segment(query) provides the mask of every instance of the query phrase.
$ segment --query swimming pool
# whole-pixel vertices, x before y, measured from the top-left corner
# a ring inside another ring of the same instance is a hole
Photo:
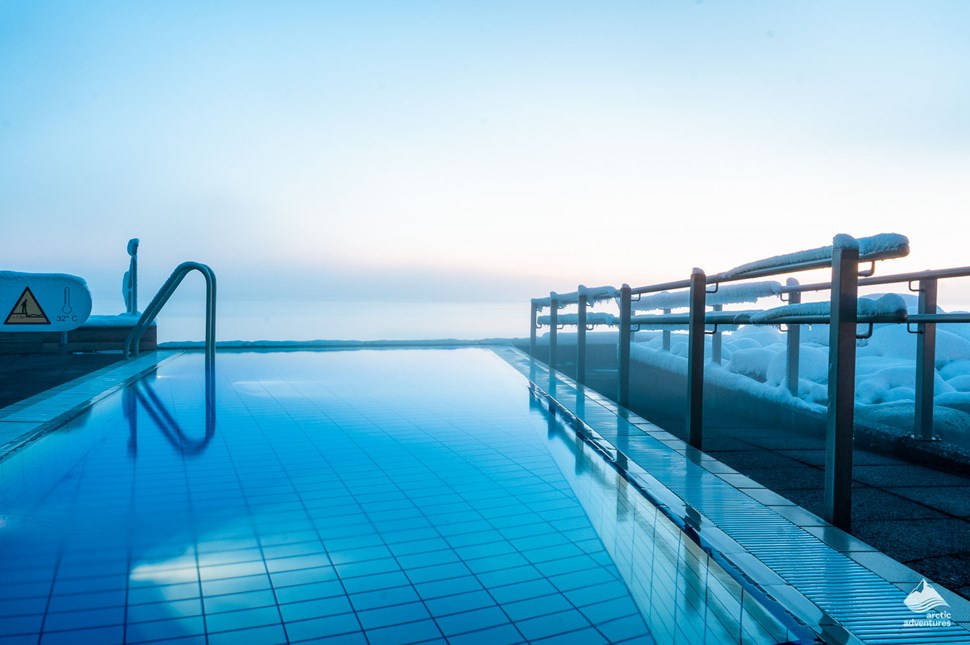
[[[460,349],[222,353],[217,362],[214,416],[207,412],[201,355],[188,353],[168,358],[143,377],[83,408],[83,412],[0,459],[0,643],[198,642],[203,643],[367,642],[372,643],[451,642],[808,642],[818,630],[803,626],[805,611],[788,611],[720,559],[696,532],[717,533],[700,518],[679,527],[669,508],[677,502],[629,475],[636,469],[602,437],[576,423],[621,425],[627,421],[604,407],[566,414],[550,402],[556,379],[527,378],[531,365],[512,350]],[[581,392],[561,384],[575,407],[586,404]],[[704,489],[709,501],[725,500]],[[686,466],[669,462],[682,475]]]

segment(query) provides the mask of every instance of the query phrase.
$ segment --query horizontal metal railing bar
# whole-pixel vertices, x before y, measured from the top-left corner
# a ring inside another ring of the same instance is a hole
[[[708,306],[753,303],[760,299],[779,295],[781,286],[778,281],[758,281],[745,284],[726,285],[706,295],[705,299]],[[668,310],[689,308],[690,291],[680,291],[667,291],[648,295],[632,302],[633,311],[645,311]]]
[[[970,276],[970,266],[933,270],[929,270],[863,278],[859,280],[860,286],[883,284],[887,284],[897,282],[904,282],[915,281],[923,279],[932,279],[966,277]]]
[[[931,314],[910,314],[907,319],[907,322],[922,323],[970,323],[970,313],[959,312],[955,313]]]
[[[677,289],[689,288],[690,284],[690,279],[664,283],[631,288],[631,295],[637,295]]]
[[[970,277],[970,267],[955,267],[955,268],[903,273],[862,278],[858,282],[859,286],[871,286],[916,281],[927,279],[943,279],[965,277]],[[831,289],[831,281],[796,285],[782,285],[782,293],[818,291]]]
[[[586,325],[617,325],[620,318],[608,313],[591,313],[587,313]],[[557,318],[557,326],[567,325],[572,326],[580,324],[578,314],[572,313],[570,314],[560,314]],[[537,316],[537,324],[544,326],[550,325],[552,321],[550,315]]]
[[[767,320],[751,320],[751,313],[727,312],[710,312],[705,315],[704,324],[757,325],[803,324],[829,324],[832,319],[828,314],[781,315]],[[658,314],[631,317],[631,324],[678,325],[687,325],[690,317],[686,314]],[[914,320],[916,315],[911,316],[901,313],[895,314],[881,313],[879,314],[858,314],[857,319],[858,324],[881,323],[901,323]]]

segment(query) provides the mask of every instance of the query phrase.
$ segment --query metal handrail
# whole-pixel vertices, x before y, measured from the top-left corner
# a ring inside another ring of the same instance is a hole
[[[207,368],[213,364],[215,354],[216,277],[211,268],[205,264],[189,261],[178,265],[171,275],[159,290],[127,337],[124,347],[124,355],[125,359],[138,354],[140,341],[147,328],[155,319],[162,308],[168,301],[187,274],[194,270],[198,271],[203,275],[206,285],[205,357]]]

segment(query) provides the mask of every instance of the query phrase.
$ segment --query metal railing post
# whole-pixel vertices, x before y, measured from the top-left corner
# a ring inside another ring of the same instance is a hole
[[[721,364],[722,360],[722,332],[719,330],[715,330],[712,337],[712,362],[716,364]],[[712,305],[712,311],[718,312],[723,310],[723,305],[719,304]]]
[[[792,396],[797,398],[799,395],[799,370],[800,348],[800,325],[796,324],[789,324],[787,328],[787,387]],[[801,291],[791,291],[789,294],[789,304],[797,304],[801,302]],[[791,287],[798,286],[798,281],[794,278],[787,278],[786,285]]]
[[[853,445],[854,419],[859,247],[857,241],[846,235],[836,235],[833,243],[828,399],[825,464],[824,519],[837,527],[847,531],[851,530]]]
[[[536,358],[537,335],[537,319],[539,308],[535,301],[530,302],[530,355],[532,358]]]
[[[628,407],[629,403],[630,375],[631,329],[632,291],[628,284],[623,284],[620,291],[621,298],[620,303],[620,315],[618,339],[618,403],[623,407]]]
[[[664,329],[662,332],[662,349],[669,352],[671,348],[671,331],[668,329]],[[662,310],[662,314],[666,315],[671,313],[671,309],[666,308]]]
[[[547,363],[551,370],[555,370],[557,361],[557,343],[558,321],[558,315],[559,301],[555,292],[550,292],[550,321],[549,344],[549,355]]]
[[[689,444],[698,449],[702,449],[703,437],[703,422],[702,418],[703,398],[705,331],[706,299],[706,276],[702,269],[694,268],[690,280],[690,303],[688,333],[688,350],[687,397],[688,401],[687,420],[687,436]]]
[[[585,386],[586,378],[586,354],[587,296],[584,292],[585,286],[579,285],[577,324],[577,361],[576,382]]]
[[[926,322],[917,324],[916,379],[914,434],[917,439],[932,440],[936,438],[934,434],[934,408],[936,329],[936,322]],[[938,283],[934,277],[919,281],[918,314],[936,314],[937,304]]]

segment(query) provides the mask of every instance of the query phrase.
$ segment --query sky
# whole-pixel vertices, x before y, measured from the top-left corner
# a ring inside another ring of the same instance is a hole
[[[97,314],[124,310],[120,289],[128,238],[140,237],[140,278],[144,303],[179,261],[196,260],[214,267],[224,299],[518,301],[580,284],[645,284],[687,277],[695,265],[713,273],[763,257],[829,244],[835,234],[903,233],[911,239],[911,257],[892,262],[893,272],[968,265],[966,237],[960,232],[970,201],[970,3],[873,1],[429,2],[59,2],[4,0],[0,4],[0,235],[4,270],[73,272],[89,281]]]

